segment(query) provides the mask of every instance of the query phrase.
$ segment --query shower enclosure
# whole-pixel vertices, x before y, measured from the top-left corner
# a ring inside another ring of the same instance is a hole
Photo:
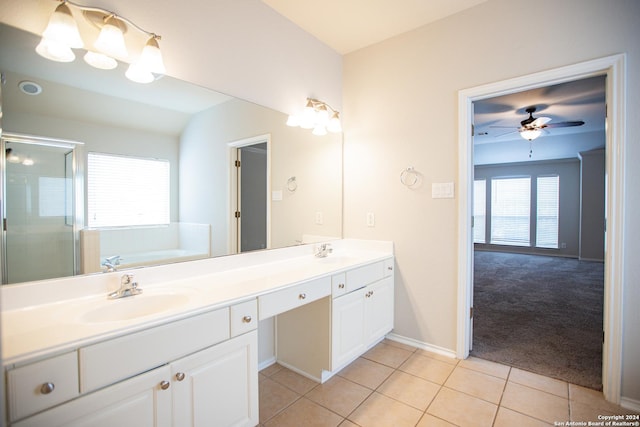
[[[69,276],[78,273],[79,260],[78,233],[83,223],[83,197],[82,180],[77,165],[82,143],[22,135],[4,133],[0,141],[5,154],[2,163],[1,183],[2,235],[2,283],[7,284]]]

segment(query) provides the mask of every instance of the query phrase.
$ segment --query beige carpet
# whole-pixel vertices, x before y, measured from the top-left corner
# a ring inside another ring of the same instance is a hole
[[[472,355],[598,390],[602,389],[602,339],[604,263],[588,262],[568,258],[476,251],[474,274],[474,327]]]

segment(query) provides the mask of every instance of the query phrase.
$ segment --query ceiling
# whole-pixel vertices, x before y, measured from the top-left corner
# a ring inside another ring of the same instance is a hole
[[[501,96],[474,102],[474,138],[475,152],[491,160],[483,160],[479,163],[499,163],[538,160],[576,158],[579,152],[605,147],[604,131],[605,125],[605,76],[597,76]],[[533,117],[550,117],[549,125],[572,121],[585,121],[583,126],[552,128],[544,129],[542,135],[531,143],[522,138],[519,133],[520,122],[529,116],[525,110],[530,107],[536,107]],[[530,150],[534,150],[535,156],[528,156]]]
[[[261,0],[282,15],[342,55],[420,27],[479,4],[488,0],[322,0]]]

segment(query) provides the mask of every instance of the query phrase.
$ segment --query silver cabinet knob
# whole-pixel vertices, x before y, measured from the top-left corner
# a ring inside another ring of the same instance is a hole
[[[185,374],[181,372],[180,372],[176,374],[175,377],[177,381],[183,381],[185,378]]]
[[[55,387],[55,385],[54,384],[50,382],[47,382],[41,385],[40,391],[41,393],[46,395],[49,394],[54,391]]]
[[[390,272],[391,270],[392,272],[393,268],[392,266],[388,266],[387,268]]]
[[[345,287],[346,286],[342,283],[341,283],[338,285],[339,289],[344,289]]]
[[[301,293],[299,296],[299,299],[303,300],[306,299],[306,295],[305,293]]]
[[[160,384],[160,388],[163,390],[167,390],[170,386],[170,382],[166,381],[162,381]]]
[[[243,317],[242,321],[245,323],[250,323],[252,321],[252,317],[249,315],[247,315]]]

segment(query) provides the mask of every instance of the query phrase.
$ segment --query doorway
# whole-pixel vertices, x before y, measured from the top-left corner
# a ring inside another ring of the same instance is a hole
[[[6,134],[2,137],[2,147],[5,153],[2,170],[2,209],[3,219],[2,242],[2,283],[7,284],[71,276],[78,273],[79,257],[77,243],[80,216],[76,212],[77,208],[84,205],[76,199],[82,196],[76,187],[76,151],[81,144],[50,139]]]
[[[270,191],[269,177],[270,169],[270,158],[269,154],[270,137],[266,135],[235,142],[230,144],[233,167],[231,190],[232,198],[232,245],[235,253],[239,253],[265,249],[270,246],[269,220],[270,202],[268,195]]]
[[[612,56],[465,90],[459,91],[459,189],[458,254],[459,264],[458,298],[457,357],[467,358],[471,346],[472,326],[473,240],[472,215],[473,199],[473,167],[472,106],[474,101],[533,88],[542,87],[598,75],[607,75],[607,124],[606,149],[608,154],[605,167],[607,200],[606,207],[607,231],[605,241],[605,286],[603,364],[603,391],[606,399],[616,404],[620,403],[622,342],[622,277],[624,218],[624,125],[624,71],[625,55]]]

